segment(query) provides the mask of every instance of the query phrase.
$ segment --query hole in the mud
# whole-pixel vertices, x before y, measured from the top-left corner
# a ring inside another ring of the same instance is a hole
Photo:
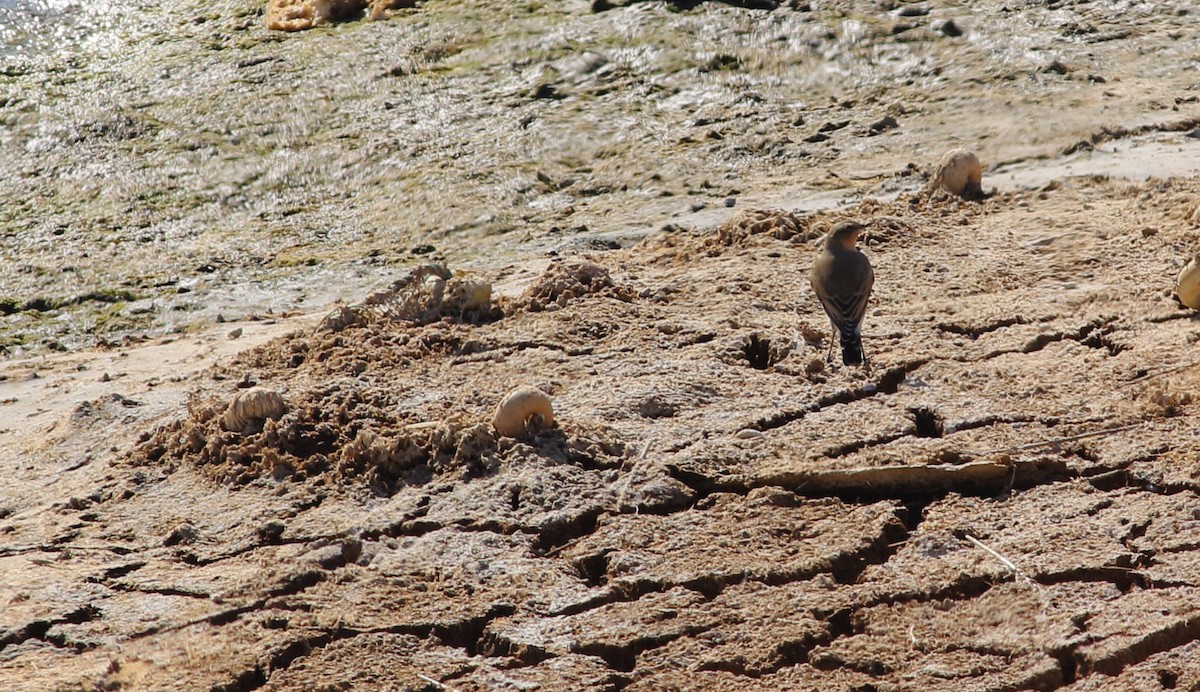
[[[904,382],[907,376],[907,369],[903,368],[896,368],[886,373],[880,379],[877,386],[879,392],[887,394],[893,394],[897,392],[900,384]]]
[[[248,692],[252,690],[256,690],[265,685],[268,677],[261,665],[255,665],[254,667],[243,671],[230,683],[223,685],[219,684],[215,685],[211,688],[215,692]]]
[[[928,407],[916,407],[908,409],[913,418],[914,426],[913,436],[927,438],[941,438],[944,434],[944,423],[942,417],[935,411]]]
[[[1127,349],[1125,346],[1115,342],[1108,338],[1107,333],[1102,328],[1096,328],[1091,331],[1085,337],[1080,340],[1080,343],[1089,347],[1098,349],[1102,348],[1106,350],[1110,356],[1115,356]]]
[[[709,574],[682,585],[685,587],[703,595],[707,600],[711,600],[717,597],[724,589],[727,583],[725,578],[719,575]]]
[[[577,648],[577,652],[586,655],[596,656],[604,660],[610,668],[622,672],[631,672],[636,665],[637,652],[633,649],[616,646],[609,644],[591,643]]]
[[[1175,689],[1177,684],[1179,675],[1173,671],[1161,670],[1158,673],[1158,680],[1163,689]]]
[[[1078,663],[1075,658],[1072,650],[1066,650],[1056,654],[1062,674],[1063,685],[1068,685],[1073,684],[1076,680],[1078,672]]]
[[[609,563],[608,555],[609,551],[599,553],[582,558],[576,561],[575,566],[580,577],[591,587],[603,586],[607,581],[607,570]]]
[[[903,523],[906,530],[910,533],[916,531],[924,519],[924,510],[932,503],[926,500],[921,502],[911,502],[905,504],[905,512],[900,514],[900,518]]]
[[[317,648],[321,648],[329,644],[333,640],[333,635],[327,633],[313,638],[304,638],[294,641],[277,652],[272,658],[270,664],[270,670],[274,671],[286,669],[297,659],[309,655]]]
[[[468,656],[477,656],[486,645],[484,634],[489,623],[496,618],[510,616],[517,608],[511,604],[504,603],[492,606],[487,614],[468,620],[451,624],[434,626],[432,633],[445,644],[452,647],[464,649]]]
[[[771,364],[771,347],[769,339],[764,338],[757,334],[751,334],[747,339],[742,348],[743,353],[751,366],[757,369],[764,370],[768,368]]]
[[[583,535],[592,533],[596,528],[601,511],[595,509],[584,514],[555,521],[547,522],[543,527],[534,547],[535,553],[544,555],[549,551],[564,545],[575,538]]]
[[[830,639],[837,639],[850,636],[855,633],[852,622],[852,609],[846,608],[831,613],[825,620],[829,628],[829,635]]]

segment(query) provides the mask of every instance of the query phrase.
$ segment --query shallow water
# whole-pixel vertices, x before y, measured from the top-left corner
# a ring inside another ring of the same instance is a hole
[[[120,4],[106,0],[92,0],[86,3],[75,0],[0,0],[0,64],[27,59],[51,56],[84,48],[104,49],[105,44],[113,44],[117,17],[126,10]]]

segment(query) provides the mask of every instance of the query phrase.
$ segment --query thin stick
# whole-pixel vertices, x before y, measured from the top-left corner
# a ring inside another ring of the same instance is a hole
[[[1174,367],[1154,373],[1148,374],[1144,376],[1125,383],[1121,387],[1126,387],[1143,383],[1152,379],[1200,365],[1200,361],[1190,363]]]
[[[1016,575],[1020,576],[1024,576],[1013,562],[969,534],[965,534],[965,537],[976,546],[982,549],[1000,561],[1006,567]]]
[[[436,686],[441,689],[446,690],[449,692],[455,692],[454,688],[450,687],[439,681],[419,673],[416,673],[417,677]]]
[[[1063,437],[1012,447],[1000,448],[987,451],[983,454],[995,454],[1003,452],[1011,452],[1047,446],[1115,433],[1131,430],[1140,427],[1143,423],[1135,423],[1129,425],[1110,428]]]

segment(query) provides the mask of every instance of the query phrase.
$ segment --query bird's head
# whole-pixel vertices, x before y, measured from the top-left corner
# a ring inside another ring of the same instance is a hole
[[[848,250],[854,249],[855,245],[860,234],[865,230],[865,226],[857,221],[848,220],[837,223],[829,233],[829,245],[837,244]]]

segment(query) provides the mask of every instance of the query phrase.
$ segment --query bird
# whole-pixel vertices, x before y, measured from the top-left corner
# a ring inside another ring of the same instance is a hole
[[[835,335],[839,336],[843,365],[862,365],[867,363],[861,340],[861,327],[874,281],[874,272],[868,259],[856,246],[857,239],[866,227],[853,220],[838,223],[826,235],[822,242],[822,249],[812,265],[809,276],[811,285],[829,318]],[[831,358],[833,345],[831,340],[827,360]]]

